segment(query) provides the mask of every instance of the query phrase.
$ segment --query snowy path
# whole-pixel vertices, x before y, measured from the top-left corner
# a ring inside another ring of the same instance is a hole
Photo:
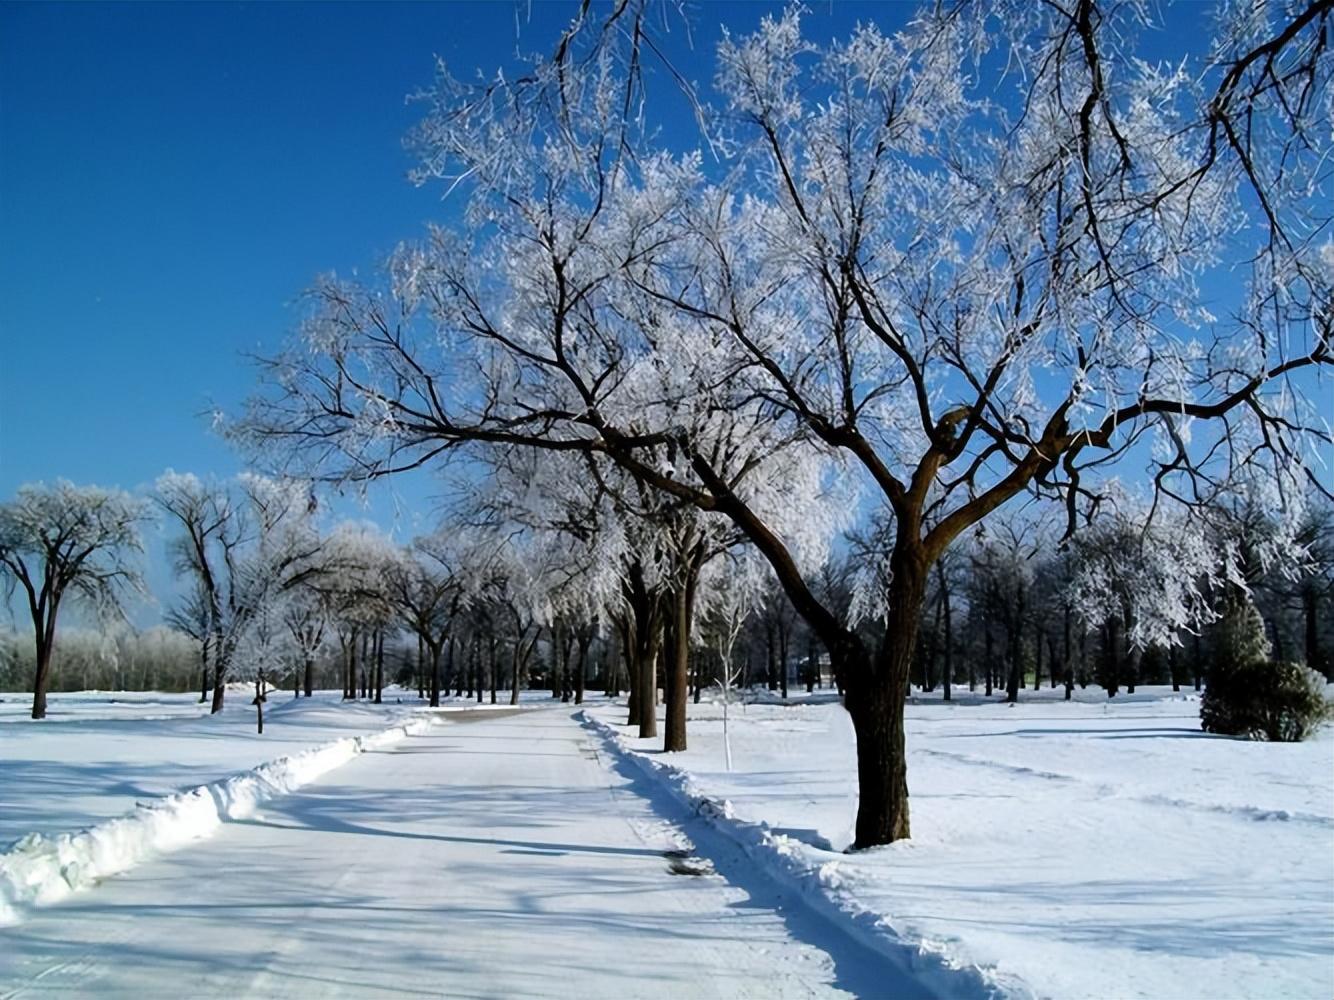
[[[212,840],[149,863],[0,933],[0,996],[355,996],[384,995],[644,997],[910,995],[920,992],[800,906],[788,911],[776,890],[698,822],[677,814],[650,787],[601,766],[589,737],[565,710],[551,709],[503,716],[492,712],[447,722],[384,751],[367,753],[302,791],[273,801],[251,820],[228,825]],[[666,855],[681,844],[678,820],[715,867]]]

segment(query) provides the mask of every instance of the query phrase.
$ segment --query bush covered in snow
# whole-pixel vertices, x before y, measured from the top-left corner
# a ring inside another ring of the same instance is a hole
[[[1324,694],[1324,676],[1302,665],[1269,660],[1262,619],[1250,602],[1238,602],[1227,611],[1220,625],[1217,654],[1201,704],[1201,725],[1206,732],[1285,742],[1301,741],[1332,715]]]
[[[1215,671],[1201,699],[1201,727],[1208,732],[1281,742],[1295,742],[1305,739],[1324,721],[1330,717],[1330,706],[1324,696],[1325,681],[1321,674],[1301,664],[1256,660],[1224,672]]]

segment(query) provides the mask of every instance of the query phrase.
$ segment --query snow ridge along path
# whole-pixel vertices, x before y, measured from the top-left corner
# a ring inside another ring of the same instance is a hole
[[[20,839],[0,858],[0,927],[17,924],[31,905],[54,903],[109,876],[124,872],[146,859],[212,835],[224,822],[250,817],[261,803],[304,786],[362,753],[386,747],[410,735],[425,732],[435,721],[427,717],[397,724],[370,735],[344,738],[276,759],[243,772],[138,806],[131,812],[76,832],[45,836],[36,832]]]
[[[705,795],[686,771],[631,749],[614,728],[585,711],[578,714],[582,725],[599,736],[613,757],[656,783],[684,807],[732,840],[772,879],[789,889],[818,915],[880,955],[906,976],[941,996],[995,1000],[1036,997],[1034,990],[1016,978],[957,959],[942,942],[904,938],[880,915],[867,909],[854,896],[841,890],[838,861],[800,841],[771,829],[766,822],[751,822],[736,818],[730,802]]]

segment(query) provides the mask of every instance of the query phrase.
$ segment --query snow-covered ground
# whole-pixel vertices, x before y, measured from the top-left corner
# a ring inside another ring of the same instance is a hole
[[[47,720],[30,720],[31,695],[0,693],[0,854],[17,839],[33,833],[48,835],[77,829],[130,811],[138,804],[201,785],[328,741],[376,732],[409,716],[419,705],[415,697],[397,692],[379,707],[365,702],[343,704],[338,691],[317,692],[313,698],[294,699],[289,691],[269,694],[264,735],[256,736],[253,691],[239,685],[228,692],[224,712],[212,717],[194,694],[80,692],[50,696]]]
[[[541,708],[527,712],[460,712],[389,747],[362,753],[326,777],[224,826],[210,839],[149,862],[0,931],[0,996],[267,997],[364,997],[373,996],[686,998],[879,996],[925,998],[928,994],[783,895],[735,849],[658,793],[651,782],[607,768],[570,707]]]
[[[882,917],[881,934],[921,946],[962,966],[979,965],[995,981],[1053,997],[1334,997],[1334,734],[1328,727],[1306,744],[1267,744],[1212,737],[1200,731],[1195,693],[1143,688],[1110,701],[1092,688],[1067,704],[1058,692],[1029,693],[1013,708],[961,693],[953,704],[921,696],[907,710],[913,840],[846,856],[856,798],[852,730],[845,713],[825,695],[787,705],[732,705],[730,722],[735,771],[725,771],[720,705],[703,703],[690,709],[689,752],[662,756],[655,741],[623,740],[651,760],[687,773],[648,768],[669,786],[719,802],[720,826],[754,836],[746,821],[767,823],[769,851],[752,852],[761,861],[807,872],[809,885],[831,909]],[[623,722],[623,709],[605,705],[590,714],[609,722]]]

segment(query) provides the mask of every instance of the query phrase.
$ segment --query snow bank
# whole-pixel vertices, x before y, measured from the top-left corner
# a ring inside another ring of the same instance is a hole
[[[737,817],[729,800],[712,798],[703,792],[688,772],[634,751],[614,728],[585,712],[578,713],[583,725],[599,735],[612,754],[662,786],[675,799],[734,842],[776,882],[795,892],[809,907],[939,995],[955,998],[1033,998],[1036,992],[1015,977],[962,960],[947,943],[902,935],[885,917],[868,909],[851,893],[845,890],[840,872],[843,855],[822,850],[774,830],[764,821],[750,822]]]
[[[230,777],[140,805],[128,814],[79,831],[49,837],[34,833],[19,840],[0,858],[0,927],[20,922],[24,906],[53,903],[102,879],[127,870],[157,852],[170,851],[210,835],[225,821],[248,818],[263,801],[299,788],[364,752],[380,749],[432,727],[433,719],[424,718],[402,723],[366,736],[345,738],[269,762]]]

